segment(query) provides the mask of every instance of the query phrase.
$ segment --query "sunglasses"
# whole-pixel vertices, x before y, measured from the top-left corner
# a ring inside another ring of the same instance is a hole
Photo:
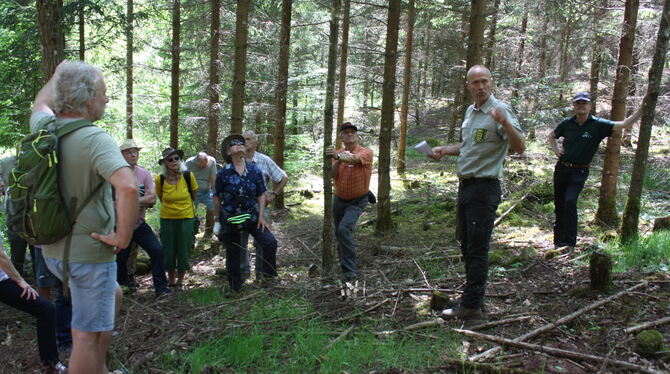
[[[239,145],[243,145],[245,144],[244,141],[238,140],[231,140],[229,143],[229,148],[230,146]]]
[[[179,161],[180,159],[180,157],[178,156],[177,156],[170,158],[166,159],[167,162]]]

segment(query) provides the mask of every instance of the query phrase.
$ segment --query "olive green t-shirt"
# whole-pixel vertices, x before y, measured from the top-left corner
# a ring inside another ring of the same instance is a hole
[[[69,211],[73,212],[76,210],[72,204],[72,198],[77,198],[77,208],[100,183],[104,183],[77,217],[74,226],[69,258],[70,263],[103,263],[115,261],[114,248],[91,237],[91,233],[109,234],[114,231],[115,221],[115,211],[112,197],[111,186],[107,181],[115,171],[123,167],[129,167],[112,137],[103,130],[95,126],[89,126],[77,130],[65,136],[59,140],[61,150],[58,156],[60,189]],[[66,238],[55,243],[42,246],[43,256],[62,260]],[[37,112],[30,118],[31,132],[54,116],[47,113]],[[56,119],[55,126],[60,127],[76,119]]]
[[[501,178],[503,174],[503,161],[508,152],[509,146],[507,135],[501,124],[495,122],[488,112],[495,107],[500,107],[506,112],[508,120],[517,131],[523,136],[523,132],[515,114],[508,105],[497,100],[494,96],[490,95],[488,100],[479,108],[475,108],[474,104],[468,107],[461,129],[461,136],[463,141],[457,163],[457,174],[461,179],[476,178]]]

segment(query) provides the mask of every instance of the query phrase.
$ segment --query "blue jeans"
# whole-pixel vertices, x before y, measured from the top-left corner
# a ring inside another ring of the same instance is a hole
[[[461,249],[465,265],[466,283],[461,300],[462,307],[470,308],[478,308],[483,304],[489,265],[488,258],[490,246],[490,241],[497,208],[501,200],[501,194],[500,181],[493,179],[480,179],[476,181],[464,179],[459,186],[458,197],[458,222],[460,226],[461,240]]]
[[[268,277],[277,277],[276,262],[277,242],[275,237],[268,229],[260,230],[257,227],[257,222],[247,224],[248,233],[260,244],[262,250],[256,261],[256,271],[258,275]],[[243,231],[230,230],[219,235],[220,240],[226,249],[226,267],[229,284],[234,291],[239,291],[242,285],[240,261],[241,253],[241,235]]]
[[[582,190],[589,175],[589,168],[572,168],[557,162],[555,167],[553,179],[554,187],[555,209],[554,244],[558,246],[575,246],[577,239],[577,226],[578,222],[577,201]]]
[[[241,272],[244,278],[248,278],[251,272],[249,255],[248,248],[249,233],[246,231],[241,232],[241,239],[240,243],[241,249]],[[257,257],[256,276],[259,277],[259,272],[258,259],[263,257],[262,248],[256,240],[253,242]],[[266,222],[269,222],[269,210],[267,206],[264,210],[264,218]]]
[[[37,339],[39,355],[42,365],[47,366],[55,365],[59,360],[56,341],[55,318],[55,309],[53,304],[43,297],[39,296],[34,300],[27,300],[19,295],[24,291],[12,280],[8,279],[0,282],[0,301],[12,307],[30,314],[36,318],[37,322]]]
[[[132,241],[144,249],[149,256],[153,282],[155,293],[158,294],[168,288],[168,282],[166,277],[165,260],[162,246],[152,229],[146,222],[142,222],[133,232]],[[127,268],[127,263],[130,251],[128,247],[119,252],[116,259],[117,265],[117,280],[120,285],[129,285],[131,280]]]
[[[368,202],[368,193],[358,198],[351,200],[343,200],[334,195],[333,212],[337,245],[336,247],[341,266],[341,269],[345,280],[349,281],[357,279],[357,262],[355,250],[355,242],[353,236],[353,229]]]
[[[46,264],[40,246],[35,246],[35,268],[38,287],[43,288],[56,288],[55,304],[56,330],[57,339],[59,346],[72,343],[71,326],[72,310],[71,299],[64,296],[63,291],[62,282],[54,275],[50,272]]]
[[[214,210],[214,206],[212,192],[209,190],[200,190],[196,191],[196,197],[194,201],[196,211],[198,206],[201,203],[205,205],[206,207],[210,212]]]

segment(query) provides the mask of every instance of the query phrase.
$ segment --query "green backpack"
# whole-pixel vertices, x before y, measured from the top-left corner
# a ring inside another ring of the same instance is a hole
[[[51,244],[64,238],[71,233],[75,220],[78,215],[100,188],[102,184],[95,188],[82,204],[71,214],[68,210],[60,190],[59,181],[59,139],[82,127],[93,126],[89,120],[76,120],[55,130],[55,118],[40,125],[38,123],[38,130],[28,135],[21,140],[17,150],[17,162],[9,177],[6,221],[9,229],[22,237],[29,243],[35,245]],[[77,202],[73,200],[71,205],[77,207]]]

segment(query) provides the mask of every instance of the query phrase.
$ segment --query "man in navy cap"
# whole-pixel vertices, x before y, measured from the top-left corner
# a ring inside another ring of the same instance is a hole
[[[574,96],[573,101],[574,116],[564,120],[548,135],[548,142],[558,159],[553,176],[555,203],[554,245],[558,247],[569,246],[576,246],[578,217],[577,212],[577,200],[589,174],[589,167],[602,139],[609,137],[616,131],[623,129],[630,129],[633,123],[639,119],[642,113],[642,106],[634,114],[623,121],[612,121],[596,117],[591,115],[592,103],[591,96],[586,92],[579,92]],[[562,147],[557,143],[557,139],[563,137]]]

